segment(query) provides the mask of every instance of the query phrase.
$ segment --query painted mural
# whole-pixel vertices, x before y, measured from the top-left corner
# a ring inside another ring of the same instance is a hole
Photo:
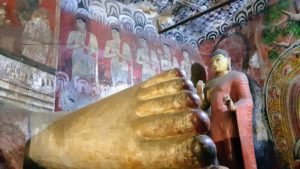
[[[124,5],[114,1],[88,1],[84,0],[80,1],[72,1],[66,0],[61,2],[60,43],[57,80],[56,110],[60,110],[69,111],[83,106],[105,97],[148,79],[162,71],[175,67],[181,68],[185,70],[188,78],[190,78],[190,69],[192,62],[203,62],[198,56],[198,50],[189,45],[178,44],[176,41],[158,35],[154,22],[145,14],[138,10],[129,8]]]
[[[242,27],[232,27],[228,29],[221,35],[209,40],[205,40],[199,44],[199,52],[205,63],[209,66],[209,57],[212,51],[218,48],[226,49],[230,54],[232,58],[233,69],[245,72],[250,75],[262,86],[263,86],[267,76],[274,62],[278,56],[299,38],[299,33],[300,27],[298,22],[300,21],[295,15],[299,15],[297,11],[297,1],[289,0],[290,1],[282,0],[274,0],[269,2],[269,6],[266,9],[263,14],[255,17]]]
[[[260,106],[261,108],[256,117],[256,125],[262,126],[257,129],[257,140],[260,144],[260,150],[256,152],[258,168],[299,168],[299,148],[300,142],[298,137],[299,97],[299,63],[298,59],[299,47],[299,33],[300,29],[299,22],[299,10],[300,8],[298,0],[273,0],[268,2],[268,7],[264,10],[263,15],[259,15],[251,19],[242,27],[232,27],[226,30],[222,35],[212,39],[202,41],[199,45],[199,54],[208,68],[210,67],[209,63],[210,55],[214,50],[219,48],[227,50],[231,57],[233,69],[241,71],[248,74],[249,78],[255,81],[260,89],[258,98],[260,102],[254,101],[256,105]],[[279,160],[277,158],[272,147],[276,148],[275,150],[278,154]],[[251,94],[258,96],[256,92]]]
[[[229,28],[237,26],[237,25],[242,26],[246,25],[249,19],[262,13],[270,0],[238,0],[234,1],[220,0],[151,0],[147,1],[143,0],[117,0],[123,3],[142,9],[146,13],[157,19],[159,30],[164,32],[163,30],[175,24],[202,13],[201,17],[194,18],[185,24],[180,25],[175,28],[164,33],[164,35],[176,39],[180,43],[188,43],[195,46],[197,49],[197,44],[199,44],[206,39],[215,39],[226,32]],[[206,12],[217,7],[218,5],[218,9]]]
[[[192,62],[199,62],[207,68],[209,79],[212,75],[210,71],[210,56],[213,51],[220,48],[226,50],[231,57],[232,69],[244,72],[248,77],[255,106],[254,115],[255,152],[259,169],[300,168],[300,129],[299,125],[300,111],[300,68],[300,23],[300,5],[299,0],[243,0],[233,2],[231,6],[225,7],[210,13],[188,24],[179,27],[160,36],[157,32],[157,27],[166,27],[171,25],[157,25],[154,19],[140,10],[131,8],[114,0],[0,0],[0,101],[17,105],[33,111],[72,111],[146,80],[163,71],[176,67],[184,69],[189,79]],[[172,21],[179,21],[186,18],[196,10],[188,11],[181,7]],[[39,69],[37,65],[45,65],[53,70],[57,69],[56,76]],[[161,5],[159,9],[164,11],[172,1],[150,1]],[[194,0],[190,3],[200,5],[204,9],[206,0]],[[32,65],[27,65],[22,59],[28,59]],[[2,52],[16,56],[10,58]],[[279,155],[275,154],[273,147]]]
[[[280,158],[283,162],[281,167],[289,169],[296,168],[300,167],[300,121],[300,41],[293,44],[278,58],[277,58],[269,76],[268,76],[265,88],[265,93],[267,100],[266,100],[268,116],[270,120],[271,128],[275,137],[276,148],[278,151]]]
[[[211,39],[214,40],[225,34],[227,34],[228,30],[237,26],[245,26],[249,20],[254,16],[260,15],[264,10],[268,4],[269,0],[239,0],[237,1],[231,1],[230,5],[226,5],[191,21],[187,24],[181,25],[175,29],[174,29],[163,34],[168,37],[175,37],[178,42],[183,43],[188,43],[195,44],[196,46],[200,44],[207,39]],[[189,2],[193,5],[184,5],[185,7],[179,9],[179,12],[172,17],[170,22],[165,22],[161,25],[162,29],[166,28],[173,24],[183,20],[189,16],[192,16],[207,9],[210,5],[214,5],[224,1],[197,0],[196,0]],[[192,9],[196,7],[198,9]]]
[[[281,168],[300,168],[299,157],[299,98],[299,45],[300,31],[299,20],[300,22],[299,12],[300,6],[299,1],[295,0],[287,1],[279,0],[277,3],[275,2],[271,5],[265,13],[264,20],[264,25],[260,27],[259,37],[261,37],[258,49],[259,49],[262,60],[264,61],[267,68],[265,69],[271,69],[270,74],[266,79],[265,86],[265,92],[267,111],[270,123],[271,129],[273,133],[277,151],[281,162]]]
[[[5,57],[7,56],[0,55],[0,91],[0,102],[13,104],[28,110],[37,111],[53,111],[55,102],[55,75],[53,75],[12,59]]]
[[[22,57],[27,58],[38,63],[49,66],[49,67],[56,68],[57,60],[58,43],[59,23],[59,1],[57,0],[50,1],[42,0],[0,0],[0,49],[7,51],[18,57]]]

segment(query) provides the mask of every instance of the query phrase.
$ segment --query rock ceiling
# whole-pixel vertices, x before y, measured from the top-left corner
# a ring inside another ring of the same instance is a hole
[[[118,1],[130,6],[141,9],[144,13],[148,14],[152,17],[157,19],[158,26],[158,30],[168,36],[175,38],[177,41],[188,42],[199,44],[205,39],[214,39],[221,34],[222,34],[230,27],[236,25],[244,25],[248,19],[248,18],[261,12],[266,6],[268,0],[118,0]]]

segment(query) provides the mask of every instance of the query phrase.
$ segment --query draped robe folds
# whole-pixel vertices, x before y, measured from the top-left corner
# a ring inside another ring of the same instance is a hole
[[[93,47],[93,43],[97,42],[97,41],[96,37],[92,34],[86,31],[85,35],[84,44],[87,47],[82,47],[73,49],[72,54],[72,76],[73,80],[76,76],[83,78],[82,77],[90,79],[94,79],[96,75],[96,65],[97,67],[96,58],[96,54],[89,51],[89,50],[93,50],[94,46]],[[72,32],[71,32],[69,36],[79,36],[78,32],[74,31]],[[77,40],[77,41],[72,43],[81,43],[81,42]]]
[[[252,112],[253,104],[248,82],[246,75],[240,72],[232,71],[223,76],[217,77],[209,81],[207,85],[207,92],[208,100],[211,105],[211,136],[215,143],[234,138],[240,138],[244,167],[246,169],[256,169],[256,163],[254,151],[253,137],[252,120]],[[223,97],[229,95],[235,104],[236,106],[236,112],[229,112],[225,104],[224,106]],[[234,117],[233,119],[232,116],[236,116],[236,121]],[[221,149],[216,151],[222,151]]]

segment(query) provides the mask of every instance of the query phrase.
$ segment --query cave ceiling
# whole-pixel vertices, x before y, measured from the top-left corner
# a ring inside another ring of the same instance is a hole
[[[157,20],[157,27],[159,32],[176,39],[177,41],[190,42],[198,44],[207,39],[213,39],[226,32],[231,27],[236,25],[241,26],[245,25],[251,16],[259,14],[267,5],[268,0],[117,0],[120,2],[132,7],[140,9],[145,13]]]

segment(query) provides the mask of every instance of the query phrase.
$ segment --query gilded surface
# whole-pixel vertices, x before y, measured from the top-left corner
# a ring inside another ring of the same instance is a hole
[[[44,167],[58,169],[121,169],[145,169],[176,168],[180,169],[185,168],[189,169],[202,167],[203,163],[198,163],[192,151],[192,143],[197,133],[192,121],[192,116],[199,113],[199,98],[195,96],[195,91],[189,87],[190,83],[183,79],[182,73],[175,69],[161,74],[143,83],[83,108],[60,119],[32,138],[30,147],[29,156],[36,162]]]

